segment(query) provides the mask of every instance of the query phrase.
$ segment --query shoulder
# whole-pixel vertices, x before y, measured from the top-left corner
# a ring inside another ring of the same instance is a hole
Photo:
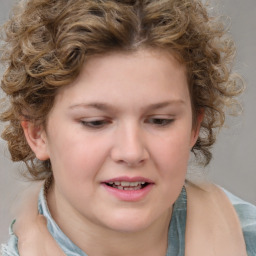
[[[243,233],[246,244],[248,256],[252,256],[256,255],[256,206],[239,198],[228,191],[222,188],[234,207],[239,218]]]
[[[0,253],[1,256],[19,256],[18,249],[18,239],[16,235],[14,233],[12,229],[12,227],[15,222],[14,220],[10,227],[10,232],[9,230],[10,236],[9,240],[6,244],[2,244],[1,246]]]

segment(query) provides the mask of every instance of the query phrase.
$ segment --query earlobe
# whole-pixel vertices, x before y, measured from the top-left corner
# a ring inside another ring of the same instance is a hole
[[[21,125],[23,129],[27,142],[32,150],[35,154],[38,159],[43,161],[49,159],[49,156],[47,148],[47,139],[45,131],[42,125],[37,125],[29,121],[21,121]]]

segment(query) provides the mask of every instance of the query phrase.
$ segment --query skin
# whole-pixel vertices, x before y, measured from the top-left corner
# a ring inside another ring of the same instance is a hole
[[[102,56],[93,57],[87,61],[77,79],[71,84],[60,89],[56,97],[54,105],[48,116],[46,130],[24,120],[22,124],[28,142],[39,160],[51,159],[54,181],[47,198],[50,211],[55,221],[70,239],[89,255],[130,255],[134,254],[147,255],[165,255],[167,246],[167,234],[173,206],[184,184],[190,151],[197,139],[200,125],[200,117],[196,126],[192,126],[192,110],[185,69],[172,55],[164,51],[140,50],[134,53],[112,53]],[[124,200],[112,194],[107,190],[104,182],[118,177],[141,178],[151,180],[150,191],[140,198],[135,200]]]
[[[42,182],[34,182],[30,187],[23,192],[19,199],[20,204],[16,210],[17,217],[14,226],[14,232],[18,238],[18,251],[20,256],[52,256],[50,255],[59,256],[65,256],[65,254],[60,248],[54,239],[50,234],[47,228],[47,221],[44,216],[38,214],[37,206],[38,200],[39,192],[43,184]]]

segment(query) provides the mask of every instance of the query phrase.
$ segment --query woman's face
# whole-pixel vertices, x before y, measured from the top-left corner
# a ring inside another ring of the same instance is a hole
[[[50,197],[57,201],[56,205],[50,205],[50,208],[60,207],[62,216],[71,217],[89,225],[118,231],[133,232],[145,229],[164,216],[170,211],[181,190],[184,183],[190,151],[197,138],[197,129],[192,129],[192,114],[190,97],[186,77],[185,68],[166,52],[158,51],[141,50],[135,53],[113,53],[104,56],[94,57],[87,61],[78,78],[71,84],[61,89],[56,97],[54,106],[48,116],[46,132],[41,133],[41,146],[35,149],[35,153],[42,159],[50,158],[55,180]]]

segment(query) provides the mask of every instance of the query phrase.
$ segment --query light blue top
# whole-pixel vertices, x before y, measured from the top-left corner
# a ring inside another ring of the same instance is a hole
[[[174,205],[172,218],[170,223],[168,235],[168,247],[166,256],[184,256],[185,242],[186,211],[187,209],[187,197],[185,188],[183,188],[177,200]],[[233,195],[229,192],[223,189],[229,198],[235,208],[240,220],[246,244],[248,256],[256,256],[256,207],[249,203],[248,203]],[[51,216],[44,196],[44,189],[42,188],[39,196],[38,205],[39,213],[45,216],[48,222],[47,226],[49,231],[67,256],[86,256],[88,255],[75,245],[61,230]],[[18,239],[12,230],[12,226],[11,224],[10,233],[10,238],[8,243],[2,246],[2,256],[19,256],[17,246]]]

